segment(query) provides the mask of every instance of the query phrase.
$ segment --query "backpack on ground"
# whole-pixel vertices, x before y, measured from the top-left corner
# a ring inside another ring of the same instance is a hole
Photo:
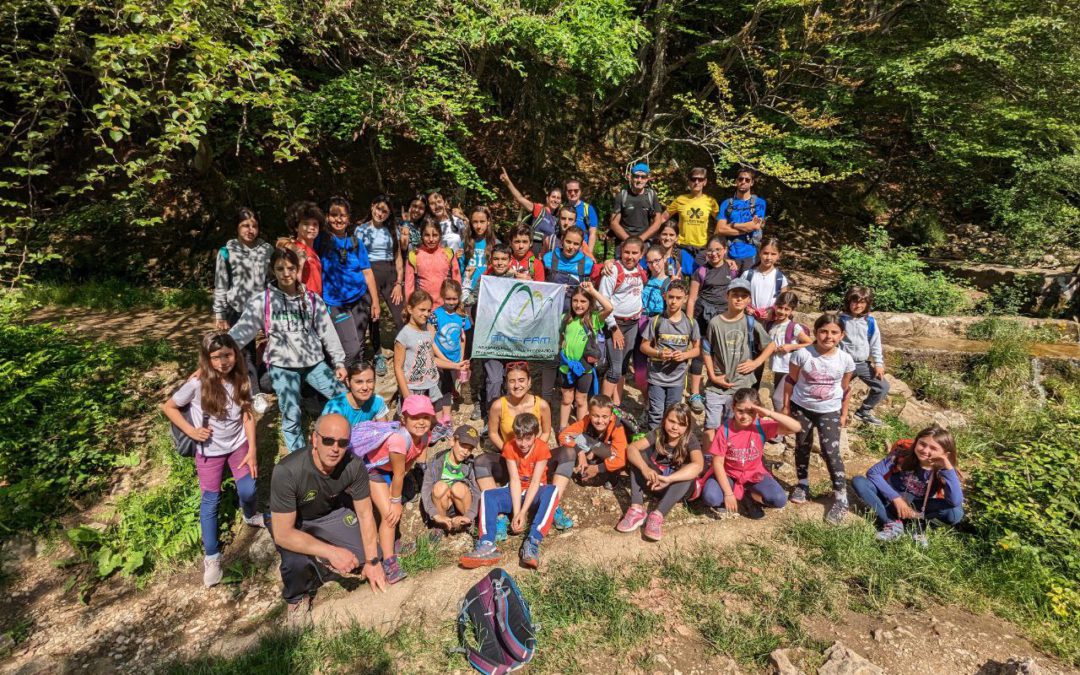
[[[457,628],[460,650],[473,668],[484,675],[500,675],[517,670],[533,658],[536,647],[536,629],[532,622],[530,609],[513,579],[504,569],[496,568],[473,586],[466,595],[459,610]]]

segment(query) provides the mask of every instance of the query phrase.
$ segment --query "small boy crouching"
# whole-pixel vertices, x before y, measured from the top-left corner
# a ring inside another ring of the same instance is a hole
[[[502,455],[506,462],[509,478],[508,486],[485,490],[481,494],[479,519],[480,537],[474,550],[460,558],[461,567],[470,568],[496,564],[501,556],[495,543],[497,518],[501,514],[511,514],[510,527],[512,532],[519,533],[525,531],[530,511],[534,513],[528,534],[519,552],[522,566],[534,569],[539,566],[539,545],[550,529],[558,503],[558,493],[554,485],[546,484],[547,465],[552,455],[546,443],[539,438],[540,420],[531,413],[521,413],[513,421],[514,438],[504,444]]]
[[[582,483],[604,485],[610,488],[619,472],[626,466],[626,453],[628,441],[623,424],[614,414],[614,405],[611,399],[604,395],[596,395],[589,400],[589,414],[563,430],[557,437],[561,446],[576,449],[577,455],[575,471]]]
[[[467,425],[460,425],[454,433],[451,448],[435,456],[427,465],[421,492],[422,503],[425,511],[433,524],[449,533],[467,530],[476,518],[479,505],[480,490],[475,479],[471,457],[471,453],[480,444],[480,435],[476,429]]]

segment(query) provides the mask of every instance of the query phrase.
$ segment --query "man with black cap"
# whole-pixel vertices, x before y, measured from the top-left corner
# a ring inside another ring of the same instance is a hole
[[[448,532],[462,531],[468,529],[476,519],[479,504],[480,490],[475,478],[471,456],[473,451],[480,443],[480,435],[474,427],[462,424],[454,432],[450,449],[443,451],[428,462],[424,475],[421,497],[424,510],[434,526]]]

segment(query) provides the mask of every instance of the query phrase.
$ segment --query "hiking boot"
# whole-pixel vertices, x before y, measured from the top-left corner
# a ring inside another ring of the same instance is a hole
[[[912,532],[911,536],[913,541],[919,548],[923,549],[927,549],[929,546],[929,541],[928,537],[925,533],[921,532]]]
[[[904,526],[902,521],[890,521],[883,526],[882,530],[875,534],[876,541],[887,542],[896,541],[904,535]]]
[[[205,587],[211,587],[216,585],[221,582],[223,574],[221,567],[221,555],[217,554],[212,556],[206,556],[204,559],[204,569],[203,582]]]
[[[470,420],[475,421],[479,421],[483,419],[483,412],[480,404],[476,403],[470,416]]]
[[[628,509],[623,517],[616,526],[616,530],[623,533],[630,533],[640,528],[645,521],[646,517],[645,509],[641,506],[637,505],[631,505]]]
[[[261,415],[267,412],[273,405],[273,403],[267,395],[259,392],[252,397],[252,410],[257,414]]]
[[[662,537],[662,528],[664,517],[659,511],[652,511],[648,516],[645,521],[643,534],[646,539],[656,542],[660,541]]]
[[[382,354],[377,354],[374,359],[374,369],[377,376],[380,377],[387,375],[388,371],[387,360]]]
[[[553,523],[555,528],[561,531],[569,529],[573,527],[574,523],[573,519],[566,514],[561,506],[558,506],[554,514]]]
[[[501,514],[497,517],[495,541],[496,543],[504,541],[508,538],[509,519],[505,514]]]
[[[243,522],[249,526],[266,529],[266,523],[263,514],[256,514],[250,517],[243,515]]]
[[[430,435],[429,443],[433,445],[449,438],[453,432],[451,424],[448,422],[446,423],[436,423],[433,428]]]
[[[692,394],[688,400],[688,404],[692,411],[697,414],[703,413],[705,410],[705,402],[704,397],[700,394]]]
[[[789,501],[794,504],[802,504],[807,502],[810,497],[809,487],[800,483],[793,488],[789,496]]]
[[[849,508],[846,502],[835,501],[826,514],[824,518],[827,523],[834,525],[838,525],[842,523],[848,512]]]
[[[383,569],[386,579],[389,584],[394,584],[406,578],[408,574],[402,570],[398,562],[398,558],[396,555],[384,560],[382,564]]]
[[[500,554],[494,542],[480,540],[471,552],[462,556],[459,560],[459,564],[464,568],[471,569],[483,566],[488,566],[496,564],[499,560]]]
[[[855,417],[863,423],[873,426],[884,426],[884,421],[872,414],[872,411],[860,411],[855,412]]]
[[[742,515],[750,519],[757,520],[764,518],[766,514],[764,508],[758,502],[748,495],[742,500],[742,509],[741,511]]]
[[[540,543],[531,537],[527,537],[523,542],[520,551],[520,561],[522,566],[531,569],[538,569],[540,562],[540,558],[539,547]]]
[[[312,618],[311,613],[312,601],[312,597],[305,597],[298,602],[289,604],[285,619],[285,626],[288,631],[302,631],[312,624]]]
[[[394,556],[407,557],[416,553],[418,546],[416,540],[408,541],[399,538],[395,540],[394,549]]]

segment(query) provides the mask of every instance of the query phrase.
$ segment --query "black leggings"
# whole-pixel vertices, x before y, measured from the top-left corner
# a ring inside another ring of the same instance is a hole
[[[662,515],[666,516],[674,505],[685,498],[694,481],[688,480],[671,484],[662,491],[662,496],[656,508]],[[644,504],[644,489],[647,483],[640,469],[630,464],[631,498],[631,504]]]
[[[371,267],[375,281],[379,298],[388,307],[394,323],[395,332],[400,330],[403,326],[402,313],[402,305],[391,302],[392,293],[397,284],[396,264],[392,261],[371,262]],[[380,324],[382,319],[372,322],[371,331],[371,341],[374,355],[378,356],[383,346],[381,341]],[[403,287],[400,292],[404,293]],[[389,347],[393,346],[392,341]]]
[[[801,481],[808,478],[809,464],[812,447],[813,430],[817,430],[821,453],[830,475],[833,489],[838,492],[846,490],[846,477],[844,463],[840,455],[841,428],[840,423],[840,411],[819,413],[807,410],[792,402],[790,406],[791,416],[801,424],[802,430],[796,434],[795,461],[797,478]]]

